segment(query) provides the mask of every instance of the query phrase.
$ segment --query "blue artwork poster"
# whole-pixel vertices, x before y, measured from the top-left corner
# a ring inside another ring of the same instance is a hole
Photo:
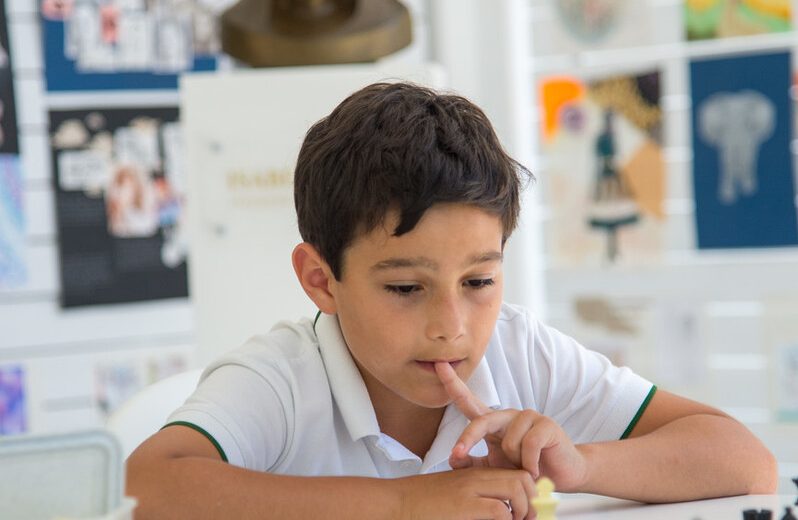
[[[93,0],[75,1],[41,0],[42,29],[47,91],[105,90],[126,89],[176,89],[179,74],[186,71],[206,71],[216,69],[219,43],[215,14],[202,2],[177,2],[162,0],[119,0],[112,2]]]
[[[793,119],[789,93],[791,85],[790,56],[788,52],[773,53],[691,61],[690,65],[692,94],[693,178],[698,247],[704,249],[774,247],[798,244],[798,226],[792,156],[790,146]]]
[[[26,242],[23,209],[23,191],[20,164],[16,108],[13,77],[12,56],[9,39],[4,0],[0,0],[0,290],[20,288],[25,283],[27,276],[25,257]]]
[[[21,365],[0,365],[0,436],[25,433],[27,428],[26,397],[25,393],[24,370]]]

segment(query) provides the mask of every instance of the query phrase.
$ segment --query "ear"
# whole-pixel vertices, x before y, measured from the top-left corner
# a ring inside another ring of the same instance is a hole
[[[330,290],[330,282],[334,280],[330,267],[313,245],[303,242],[295,247],[292,254],[292,264],[298,279],[304,291],[324,314],[336,314],[336,306],[334,297]]]

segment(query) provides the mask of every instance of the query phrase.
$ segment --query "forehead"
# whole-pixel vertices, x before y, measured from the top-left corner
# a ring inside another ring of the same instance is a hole
[[[393,232],[399,221],[398,210],[389,210],[382,222],[369,232],[359,234],[344,252],[344,265],[357,265],[359,269],[368,268],[380,263],[397,267],[412,264],[428,268],[474,262],[478,259],[487,260],[500,260],[503,240],[503,230],[501,217],[471,205],[446,203],[434,205],[427,210],[413,229],[397,237]]]

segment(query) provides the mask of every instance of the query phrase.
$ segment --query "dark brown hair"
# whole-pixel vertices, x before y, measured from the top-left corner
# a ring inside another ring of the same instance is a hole
[[[394,231],[395,236],[411,231],[428,208],[438,203],[463,203],[476,206],[500,217],[503,227],[503,239],[507,239],[517,224],[522,178],[532,178],[531,173],[505,153],[487,117],[477,106],[461,96],[440,93],[425,87],[407,83],[376,83],[355,92],[335,108],[332,113],[312,126],[306,136],[297,160],[294,183],[294,195],[300,233],[303,240],[315,246],[330,267],[337,280],[341,278],[343,253],[359,233],[368,233],[383,221],[390,208],[399,212],[399,222]]]

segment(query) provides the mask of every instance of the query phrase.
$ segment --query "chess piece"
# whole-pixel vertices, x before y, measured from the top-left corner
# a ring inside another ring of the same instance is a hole
[[[369,62],[394,52],[408,45],[412,41],[410,13],[398,0],[240,0],[221,15],[221,38],[224,51],[239,60],[254,67],[289,66]]]
[[[798,520],[798,518],[795,517],[792,512],[792,508],[788,506],[785,506],[785,511],[784,516],[780,519],[783,520]]]
[[[537,496],[532,499],[531,503],[537,514],[537,520],[556,520],[555,511],[559,500],[552,496],[554,489],[554,484],[548,477],[542,477],[536,482]]]

